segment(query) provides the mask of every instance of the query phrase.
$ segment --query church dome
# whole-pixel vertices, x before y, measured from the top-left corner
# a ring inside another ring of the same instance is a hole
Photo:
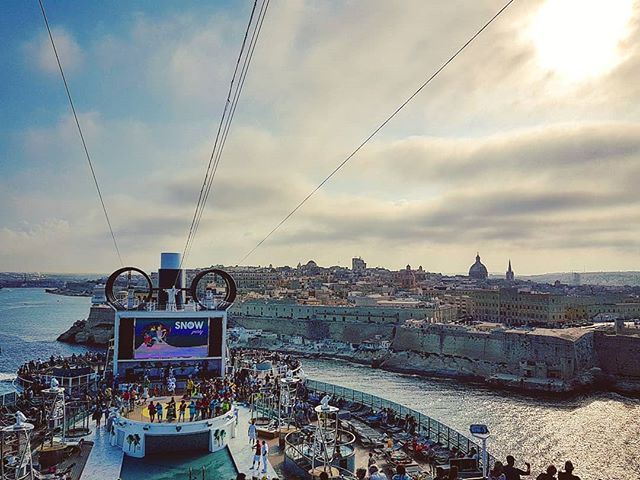
[[[479,280],[486,280],[488,277],[488,272],[486,267],[481,263],[479,253],[476,257],[476,262],[470,267],[469,272],[469,277]]]

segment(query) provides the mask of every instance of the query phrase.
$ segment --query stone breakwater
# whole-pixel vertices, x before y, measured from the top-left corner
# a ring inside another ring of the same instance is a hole
[[[421,328],[414,328],[398,323],[381,323],[310,319],[269,318],[230,314],[230,326],[264,333],[235,341],[236,345],[348,360],[393,371],[431,376],[461,378],[524,391],[567,392],[589,389],[612,390],[640,394],[640,334],[632,330],[618,335],[590,328],[558,329],[512,329],[491,327],[481,328],[444,324],[428,324]],[[60,341],[92,345],[107,345],[113,334],[114,311],[105,306],[93,306],[86,321],[77,322],[66,332],[59,337]]]

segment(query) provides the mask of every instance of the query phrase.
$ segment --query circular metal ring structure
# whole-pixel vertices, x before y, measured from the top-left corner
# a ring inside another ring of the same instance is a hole
[[[234,303],[237,293],[237,289],[236,284],[232,276],[228,273],[222,270],[216,269],[208,269],[200,272],[194,277],[190,288],[191,296],[200,306],[203,310],[226,310]],[[206,303],[198,297],[197,287],[199,282],[208,274],[214,274],[219,276],[224,280],[226,287],[225,297],[219,304],[212,308],[208,307]]]
[[[123,267],[113,272],[108,279],[105,288],[105,295],[108,303],[117,310],[127,310],[126,306],[118,301],[113,291],[116,279],[125,272],[134,272],[138,273],[144,277],[148,285],[148,293],[144,299],[144,303],[135,308],[140,309],[145,307],[143,306],[152,300],[153,288],[151,279],[147,274],[147,273],[140,269],[135,267]]]

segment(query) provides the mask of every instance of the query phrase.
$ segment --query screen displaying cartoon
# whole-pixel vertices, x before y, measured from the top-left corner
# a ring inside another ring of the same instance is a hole
[[[134,360],[179,358],[203,358],[208,356],[208,349],[209,329],[208,318],[198,319],[181,320],[169,319],[135,319]]]

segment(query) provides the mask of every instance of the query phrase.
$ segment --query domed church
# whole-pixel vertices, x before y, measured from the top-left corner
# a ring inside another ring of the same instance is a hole
[[[470,267],[469,272],[469,277],[478,280],[486,280],[488,277],[488,273],[487,269],[481,262],[480,257],[478,252],[475,263]]]

